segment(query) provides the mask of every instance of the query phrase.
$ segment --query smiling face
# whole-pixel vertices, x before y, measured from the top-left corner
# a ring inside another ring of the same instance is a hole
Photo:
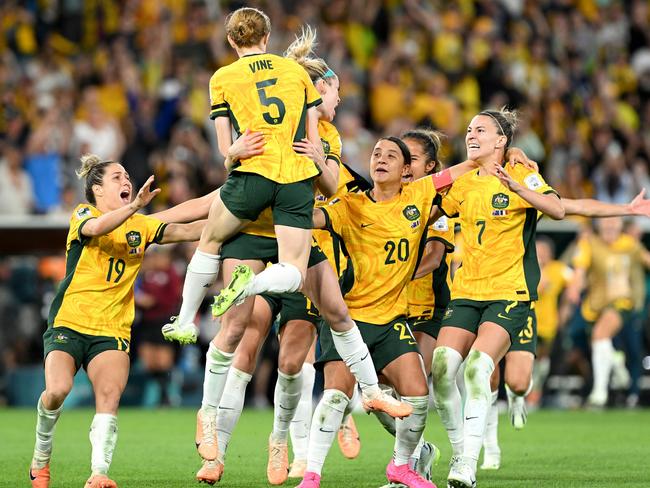
[[[374,147],[371,157],[370,164],[370,172],[373,183],[382,185],[383,184],[400,183],[403,175],[410,165],[405,165],[404,155],[396,143],[385,139],[380,139]]]
[[[92,189],[96,199],[98,207],[103,207],[102,211],[109,211],[117,209],[130,203],[132,198],[132,186],[129,175],[121,164],[117,163],[113,163],[106,166],[101,185],[93,185]]]
[[[403,139],[411,154],[411,164],[405,166],[403,177],[403,182],[411,182],[419,179],[431,173],[435,166],[435,161],[429,160],[422,143],[416,139],[406,137]]]
[[[336,113],[336,109],[340,102],[339,93],[339,80],[337,76],[329,77],[325,80],[321,78],[316,83],[316,87],[320,94],[323,102],[319,107],[320,118],[329,122],[331,122],[334,118]]]
[[[499,134],[499,130],[494,120],[488,115],[477,115],[472,120],[467,128],[466,139],[467,158],[479,162],[488,162],[495,159],[504,149],[507,142],[507,136]]]

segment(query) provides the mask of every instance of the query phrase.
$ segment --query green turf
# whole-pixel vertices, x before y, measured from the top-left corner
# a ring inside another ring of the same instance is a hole
[[[496,472],[479,472],[478,480],[480,488],[525,487],[650,487],[648,462],[650,451],[650,411],[609,411],[605,412],[540,412],[532,414],[525,430],[516,433],[502,416],[499,430],[502,452],[502,468]],[[121,488],[161,487],[168,488],[197,486],[192,478],[200,465],[193,444],[195,412],[187,410],[162,410],[154,411],[123,409],[119,419],[119,441],[110,472]],[[324,468],[323,487],[376,488],[385,483],[383,474],[392,450],[392,441],[372,417],[360,415],[356,417],[362,439],[362,450],[359,458],[351,461],[344,459],[335,445],[331,451]],[[266,442],[272,419],[271,412],[245,411],[233,437],[221,486],[234,487],[265,487]],[[64,411],[57,428],[52,463],[53,488],[82,487],[89,472],[90,447],[87,434],[93,413],[88,410]],[[27,469],[33,447],[35,411],[3,409],[0,413],[0,487],[29,486]],[[431,415],[426,437],[441,446],[443,455],[440,465],[434,468],[434,481],[444,488],[450,450],[437,416]],[[283,485],[293,487],[299,483],[291,481]]]

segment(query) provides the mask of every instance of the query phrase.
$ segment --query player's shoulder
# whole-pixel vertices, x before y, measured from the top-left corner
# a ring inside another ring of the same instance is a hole
[[[81,203],[76,206],[71,215],[71,222],[84,220],[90,217],[96,217],[100,215],[100,212],[92,205],[88,203]]]
[[[506,170],[508,173],[514,180],[532,190],[536,190],[547,185],[539,172],[527,167],[522,164],[517,164],[513,166],[507,163]]]

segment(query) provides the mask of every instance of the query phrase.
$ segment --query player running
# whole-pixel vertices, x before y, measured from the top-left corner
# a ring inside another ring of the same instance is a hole
[[[112,488],[118,485],[107,477],[117,439],[117,408],[128,378],[130,334],[135,312],[134,299],[134,283],[147,247],[153,243],[161,244],[175,242],[198,240],[204,222],[189,224],[164,224],[157,215],[147,216],[135,213],[150,202],[160,190],[149,191],[154,177],[149,178],[133,199],[130,177],[120,163],[102,160],[93,154],[81,157],[82,166],[77,175],[85,180],[85,193],[88,204],[78,205],[71,216],[66,248],[66,275],[57,292],[50,309],[47,329],[44,334],[45,390],[39,398],[37,409],[36,440],[30,471],[31,486],[35,488],[48,488],[50,480],[50,462],[55,425],[61,413],[63,402],[71,390],[75,374],[83,365],[94,389],[96,413],[90,427],[91,455],[91,476],[85,484],[85,488]],[[173,208],[167,215],[173,215]]]

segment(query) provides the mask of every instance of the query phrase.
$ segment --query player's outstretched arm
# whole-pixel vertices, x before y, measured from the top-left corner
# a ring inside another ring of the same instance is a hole
[[[437,192],[452,185],[454,181],[461,177],[462,175],[479,167],[478,163],[472,160],[468,160],[431,175],[434,186]]]
[[[196,222],[181,224],[175,224],[173,223],[166,226],[160,243],[164,244],[180,242],[188,242],[197,241],[200,239],[202,231],[206,224],[207,220],[201,220]]]
[[[646,192],[644,188],[629,204],[616,204],[604,202],[593,199],[572,199],[562,198],[561,200],[567,215],[577,215],[589,217],[637,216],[643,216],[650,217],[650,199],[643,199]]]
[[[97,218],[92,218],[82,227],[81,232],[85,237],[92,237],[104,235],[109,233],[118,227],[136,212],[147,205],[161,191],[160,189],[150,190],[151,185],[155,179],[152,174],[139,191],[134,200],[130,203],[118,209],[106,213]]]
[[[219,188],[201,197],[188,200],[168,209],[150,215],[164,223],[180,223],[191,222],[207,218],[211,204],[219,193]]]

